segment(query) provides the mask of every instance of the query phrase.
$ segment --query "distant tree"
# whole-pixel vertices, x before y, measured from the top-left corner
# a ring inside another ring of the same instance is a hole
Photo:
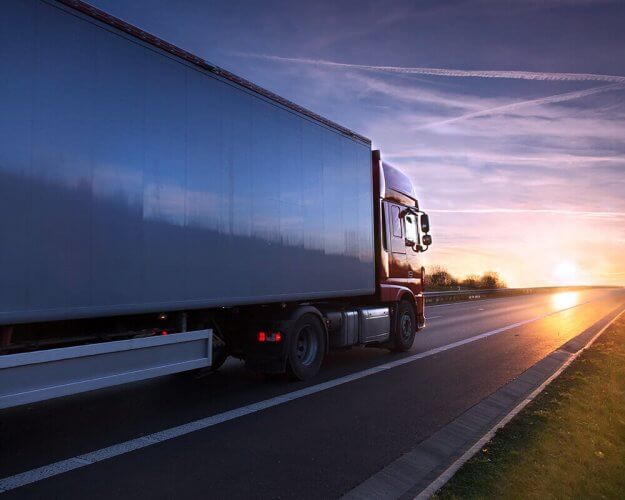
[[[480,278],[481,277],[476,274],[470,274],[465,277],[462,281],[462,286],[466,288],[472,289],[478,287],[480,283]]]
[[[460,286],[469,289],[483,289],[506,288],[506,283],[496,271],[486,271],[481,276],[477,274],[469,274],[464,279],[460,280],[449,273],[445,267],[440,265],[435,265],[428,269],[426,273],[426,287],[433,289],[454,289]]]
[[[506,286],[505,282],[497,272],[491,271],[485,271],[481,277],[479,283],[479,287],[484,289],[505,288]]]
[[[426,275],[427,279],[427,284],[432,287],[439,288],[448,287],[453,286],[457,282],[446,269],[442,266],[433,266]]]

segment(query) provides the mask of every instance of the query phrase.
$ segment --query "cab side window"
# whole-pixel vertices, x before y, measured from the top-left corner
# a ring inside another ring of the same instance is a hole
[[[402,226],[400,216],[400,210],[398,206],[393,205],[391,208],[391,214],[393,233],[393,237],[402,237]]]

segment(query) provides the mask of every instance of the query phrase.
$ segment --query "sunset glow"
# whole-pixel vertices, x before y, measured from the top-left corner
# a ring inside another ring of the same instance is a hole
[[[557,284],[564,285],[569,285],[577,283],[579,279],[579,271],[575,262],[568,260],[563,260],[557,264],[553,272],[554,279]]]
[[[578,304],[579,302],[579,292],[560,292],[562,293],[557,293],[551,296],[551,300],[554,311],[558,311],[570,308]]]

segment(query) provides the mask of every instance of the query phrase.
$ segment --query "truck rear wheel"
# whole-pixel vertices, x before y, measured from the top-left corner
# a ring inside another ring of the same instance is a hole
[[[297,321],[289,339],[287,363],[289,375],[294,379],[299,380],[306,380],[311,378],[317,374],[323,360],[326,350],[326,336],[319,319],[313,314],[307,314],[301,316]]]
[[[402,300],[398,304],[391,341],[391,350],[398,352],[404,352],[409,350],[413,344],[416,332],[416,323],[414,305],[408,300]]]

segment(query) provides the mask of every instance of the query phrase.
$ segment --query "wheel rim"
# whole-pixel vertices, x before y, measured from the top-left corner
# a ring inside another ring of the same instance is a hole
[[[311,365],[315,359],[318,351],[318,339],[312,327],[307,325],[302,328],[299,331],[296,338],[296,355],[301,364],[305,366]]]
[[[404,314],[401,318],[400,325],[401,331],[401,335],[404,340],[410,340],[412,333],[412,322],[411,318],[409,314]]]

